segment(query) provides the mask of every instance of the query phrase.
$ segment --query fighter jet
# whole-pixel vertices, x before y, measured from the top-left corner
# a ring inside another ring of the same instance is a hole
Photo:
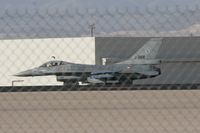
[[[112,83],[117,84],[132,84],[132,80],[151,78],[155,77],[161,74],[161,71],[159,65],[160,65],[160,61],[159,59],[155,59],[163,40],[162,38],[152,38],[146,42],[138,51],[129,58],[123,61],[114,64],[106,65],[98,65],[78,64],[64,61],[56,60],[50,61],[38,67],[31,69],[15,74],[15,76],[23,77],[36,76],[41,76],[54,75],[57,77],[57,81],[63,82],[65,86],[66,85],[77,84],[81,82],[83,83],[94,84],[108,84]]]

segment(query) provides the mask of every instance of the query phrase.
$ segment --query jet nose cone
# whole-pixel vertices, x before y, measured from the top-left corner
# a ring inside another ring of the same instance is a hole
[[[33,72],[32,74],[32,70],[26,70],[28,71],[23,71],[13,75],[19,77],[32,76]]]

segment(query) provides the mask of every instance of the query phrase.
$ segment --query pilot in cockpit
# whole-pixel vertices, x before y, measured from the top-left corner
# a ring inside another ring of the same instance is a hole
[[[62,61],[52,61],[48,62],[42,65],[41,67],[51,67],[63,65],[66,64]]]

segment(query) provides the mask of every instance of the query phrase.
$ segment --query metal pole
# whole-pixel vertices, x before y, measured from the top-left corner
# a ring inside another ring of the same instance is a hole
[[[12,86],[14,86],[14,83],[19,82],[23,82],[25,80],[13,80],[12,82]]]
[[[91,34],[91,37],[95,36],[94,35],[94,31],[96,27],[95,28],[95,24],[93,24],[89,25],[89,26]]]

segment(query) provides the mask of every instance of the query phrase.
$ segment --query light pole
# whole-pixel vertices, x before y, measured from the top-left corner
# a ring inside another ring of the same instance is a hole
[[[89,25],[91,36],[92,38],[94,35],[94,31],[96,27],[95,28],[95,24],[91,24]]]

